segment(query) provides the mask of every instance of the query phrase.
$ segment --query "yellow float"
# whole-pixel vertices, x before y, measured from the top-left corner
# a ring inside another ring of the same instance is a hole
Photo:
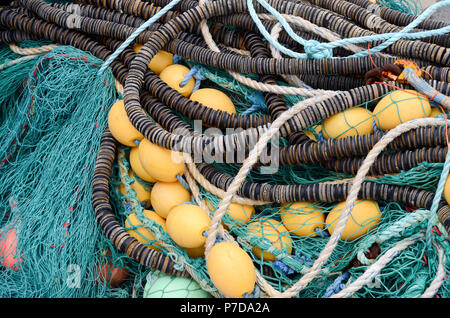
[[[350,241],[358,238],[370,231],[380,222],[381,214],[379,206],[376,201],[368,200],[357,200],[354,205],[341,237],[342,240]],[[338,219],[345,206],[345,201],[335,206],[329,213],[325,221],[329,231],[331,235],[337,225]]]
[[[136,197],[138,201],[145,204],[145,208],[150,206],[150,201],[151,195],[150,191],[147,190],[144,185],[143,185],[137,180],[133,174],[133,171],[129,170],[128,176],[134,181],[130,184],[131,189],[133,189],[136,193]],[[126,189],[124,185],[122,183],[120,186],[120,191],[123,195],[127,195]]]
[[[156,213],[162,217],[166,218],[172,208],[180,204],[185,202],[190,201],[191,196],[190,192],[183,187],[180,182],[164,182],[158,181],[153,187],[151,191],[151,204]]]
[[[376,106],[373,112],[375,116],[374,118],[378,127],[383,130],[389,130],[394,128],[398,125],[405,122],[415,119],[428,117],[430,115],[431,111],[430,103],[425,96],[413,90],[396,90],[383,97]]]
[[[236,110],[234,105],[232,101],[226,94],[219,90],[211,88],[201,88],[192,93],[190,97],[191,100],[196,101],[209,108],[216,110],[220,110],[231,114],[235,114]]]
[[[444,114],[440,108],[436,107],[431,107],[431,111],[429,115],[429,117],[435,117],[439,115]]]
[[[325,224],[325,215],[323,209],[319,207],[311,202],[296,202],[288,206],[283,207],[280,211],[280,216],[283,224],[290,233],[299,236],[307,236],[314,237],[318,235],[315,231],[316,228],[323,229]]]
[[[316,137],[312,131],[310,130],[305,130],[304,133],[306,136],[312,140],[317,142],[318,141]],[[322,129],[322,125],[319,124],[312,127],[314,130],[317,135]]]
[[[234,243],[228,242],[220,242],[212,247],[206,262],[209,275],[214,286],[225,296],[231,298],[241,298],[245,294],[249,294],[253,292],[256,281],[256,273],[251,258],[244,250]]]
[[[141,140],[145,137],[134,127],[129,119],[125,109],[124,100],[119,100],[115,102],[109,111],[108,116],[108,126],[114,138],[122,144],[129,147],[136,147],[135,140]]]
[[[255,208],[253,207],[254,206],[235,203],[230,203],[227,213],[235,224],[235,225],[240,226],[249,221],[252,216],[255,212]],[[215,209],[215,208],[209,200],[205,199],[204,200],[204,201],[212,213]],[[227,227],[223,222],[222,224],[226,227]]]
[[[156,238],[153,232],[149,229],[143,225],[142,221],[139,221],[135,212],[129,214],[125,222],[125,226],[126,230],[129,235],[137,240],[141,243],[146,245],[149,248],[157,250],[161,250],[157,246],[161,247],[157,242],[153,242]],[[148,210],[144,210],[145,217],[149,219],[154,221],[162,227],[165,232],[166,228],[165,220],[158,215],[154,211]],[[151,241],[152,245],[149,244]]]
[[[292,251],[292,240],[287,230],[281,223],[276,220],[272,219],[262,221],[261,220],[250,223],[247,227],[247,233],[259,237],[263,237],[269,241],[276,248],[280,250],[284,249],[290,254]],[[255,246],[252,250],[256,257],[261,257],[267,261],[275,261],[276,257],[272,254],[268,252],[262,250],[258,247]]]
[[[190,96],[194,88],[195,84],[195,80],[192,76],[187,83],[187,84],[181,87],[180,84],[188,74],[190,70],[186,67],[182,65],[176,64],[172,64],[164,69],[160,74],[160,79],[165,82],[168,86],[177,91],[181,94],[186,97]]]
[[[184,174],[184,162],[181,154],[159,146],[150,142],[149,140],[143,139],[139,145],[139,158],[142,166],[148,174],[158,181],[169,182],[174,182],[178,180],[176,176]]]
[[[353,107],[331,116],[325,119],[322,126],[323,137],[327,139],[339,139],[352,136],[369,134],[373,133],[373,122],[374,118],[372,112],[363,107]]]
[[[167,67],[173,64],[173,54],[163,50],[159,50],[150,61],[148,65],[149,69],[153,71],[156,75],[158,75]],[[144,45],[140,44],[136,43],[133,48],[136,53],[138,53],[143,46]]]
[[[443,194],[445,199],[448,205],[449,204],[450,206],[450,175],[449,175],[446,180],[444,187]]]
[[[145,171],[140,162],[139,155],[139,151],[137,147],[135,147],[131,149],[129,158],[130,160],[130,166],[131,168],[138,177],[145,181],[153,183],[158,181]]]
[[[171,209],[166,219],[167,232],[174,241],[182,248],[198,248],[205,244],[206,237],[203,233],[208,230],[211,223],[208,213],[196,205],[190,204],[181,204]]]
[[[205,251],[205,247],[204,245],[197,248],[185,248],[185,249],[187,253],[190,258],[203,258],[204,256]]]

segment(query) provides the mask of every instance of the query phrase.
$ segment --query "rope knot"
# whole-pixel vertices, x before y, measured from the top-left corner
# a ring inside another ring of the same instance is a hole
[[[308,58],[317,59],[322,59],[329,58],[333,57],[333,53],[331,48],[323,48],[320,42],[319,42],[315,40],[310,40],[305,43],[304,48],[306,54],[307,54]]]
[[[264,96],[263,95],[260,91],[256,91],[254,94],[250,94],[248,97],[253,104],[247,109],[242,113],[245,114],[251,114],[261,110],[263,111],[267,109],[265,102]]]
[[[201,73],[199,69],[195,66],[190,69],[190,70],[183,80],[180,82],[179,86],[182,87],[186,85],[191,78],[194,78],[195,80],[195,85],[193,91],[193,92],[199,89],[201,81],[205,79],[205,78]]]

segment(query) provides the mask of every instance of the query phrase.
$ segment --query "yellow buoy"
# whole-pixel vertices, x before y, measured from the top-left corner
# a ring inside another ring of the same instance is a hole
[[[253,292],[256,281],[256,272],[250,256],[241,248],[237,245],[230,242],[220,242],[212,247],[210,251],[209,256],[206,263],[209,275],[214,286],[225,296],[231,298],[241,298],[245,294],[249,294]]]
[[[378,203],[376,201],[366,200],[357,200],[353,208],[340,239],[350,241],[360,237],[368,232],[376,226],[380,222],[381,214]],[[331,235],[337,225],[338,219],[345,206],[345,201],[335,206],[329,213],[325,221],[329,231]]]
[[[185,248],[185,249],[187,253],[190,258],[203,258],[204,256],[205,251],[205,247],[204,245],[197,248]]]
[[[141,141],[144,137],[132,124],[129,119],[125,109],[124,100],[119,100],[115,102],[109,111],[108,116],[108,126],[114,138],[122,144],[129,147],[136,147],[134,140]]]
[[[173,64],[173,54],[163,50],[159,50],[150,61],[148,65],[148,66],[154,73],[158,75],[167,67]],[[141,44],[136,43],[134,46],[134,50],[137,54],[139,52],[143,45]]]
[[[129,177],[133,179],[133,181],[130,185],[131,189],[133,189],[136,193],[136,198],[137,198],[139,202],[145,203],[145,207],[149,207],[150,204],[151,192],[146,189],[144,185],[143,185],[137,180],[133,174],[133,171],[130,170],[128,174]],[[126,195],[126,191],[125,187],[122,183],[120,186],[120,192],[124,195]]]
[[[310,202],[296,202],[291,205],[284,207],[280,210],[280,215],[283,225],[293,234],[300,236],[308,236],[313,237],[318,235],[315,231],[316,228],[322,229],[324,228],[325,216],[324,212],[322,208],[317,206]]]
[[[145,181],[153,183],[158,181],[157,180],[147,173],[140,163],[138,146],[133,148],[131,149],[129,158],[130,160],[130,166],[131,168],[137,176]]]
[[[164,182],[158,181],[153,187],[151,191],[151,204],[156,213],[162,217],[166,218],[172,208],[182,203],[189,201],[191,197],[190,192],[183,187],[180,182]]]
[[[364,107],[353,107],[331,116],[325,119],[322,125],[322,130],[324,138],[329,139],[338,139],[351,136],[370,134],[373,132],[373,122],[374,118],[372,113]]]
[[[450,175],[449,175],[446,180],[444,187],[443,194],[445,199],[450,206]]]
[[[253,206],[234,203],[231,203],[227,211],[228,214],[232,219],[235,224],[239,226],[249,221],[255,211],[255,209]]]
[[[166,219],[167,231],[172,239],[182,248],[197,248],[203,246],[206,240],[206,236],[202,233],[208,230],[211,222],[208,213],[196,205],[190,204],[181,204],[171,209]]]
[[[145,245],[148,247],[157,250],[161,250],[157,247],[153,246],[154,245],[161,247],[157,242],[151,242],[155,240],[155,235],[151,230],[144,226],[142,222],[137,219],[136,213],[132,212],[134,213],[129,214],[125,222],[125,227],[128,234],[133,237],[141,243],[144,244],[149,244],[149,240],[152,244],[153,245]],[[159,216],[153,211],[149,210],[144,210],[145,217],[149,219],[154,221],[162,227],[165,232],[166,228],[165,220]]]
[[[444,114],[440,108],[436,107],[431,107],[431,111],[429,115],[429,117],[435,117],[439,115]]]
[[[184,162],[181,154],[159,146],[150,142],[149,140],[143,139],[139,145],[139,156],[140,162],[145,171],[155,179],[159,181],[168,182],[173,182],[177,181],[177,174],[182,175],[184,172]]]
[[[396,90],[383,97],[376,106],[373,112],[375,116],[374,118],[378,127],[383,130],[389,130],[394,128],[398,125],[405,122],[415,119],[427,117],[430,115],[431,111],[430,103],[425,96],[413,90]]]
[[[187,83],[187,84],[182,87],[181,88],[180,84],[184,79],[190,70],[186,67],[182,65],[177,64],[173,64],[165,68],[160,74],[161,80],[165,82],[168,86],[177,91],[181,94],[186,97],[190,96],[194,88],[195,84],[195,80],[192,76]]]
[[[304,133],[304,134],[312,140],[315,141],[317,141],[317,139],[313,132],[309,130],[305,130]],[[322,129],[322,125],[320,124],[312,127],[317,135],[318,134]]]
[[[216,110],[220,110],[231,114],[235,114],[236,110],[234,105],[232,101],[226,94],[219,90],[211,88],[203,88],[197,90],[191,94],[190,99],[196,101],[209,108]]]
[[[256,208],[252,207],[254,206],[235,203],[230,203],[227,213],[231,218],[235,225],[240,226],[248,222],[254,213]],[[204,200],[205,204],[207,205],[210,211],[210,212],[214,212],[215,208],[209,200],[205,199]],[[223,222],[222,223],[226,228],[228,228]]]
[[[257,221],[250,223],[247,227],[248,234],[255,235],[253,236],[263,237],[271,242],[271,244],[279,250],[284,249],[290,254],[292,251],[292,240],[286,228],[279,222],[273,219],[270,219],[262,221]],[[255,246],[253,249],[253,253],[258,257],[262,257],[264,260],[271,261],[275,261],[275,256],[269,252],[263,251],[259,248]]]

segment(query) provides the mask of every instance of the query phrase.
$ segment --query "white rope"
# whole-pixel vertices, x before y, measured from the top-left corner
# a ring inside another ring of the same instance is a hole
[[[446,274],[445,267],[446,261],[446,257],[444,252],[442,246],[438,245],[434,245],[437,250],[438,250],[439,260],[438,270],[436,274],[435,279],[432,281],[430,285],[421,296],[420,298],[430,298],[435,296],[442,285],[445,279]]]
[[[58,45],[53,45],[55,44],[50,45],[46,45],[38,47],[27,48],[23,48],[18,46],[15,44],[10,44],[9,46],[11,50],[12,51],[17,54],[22,55],[28,56],[29,55],[36,55],[46,53],[58,47]]]
[[[0,65],[0,70],[2,70],[10,66],[21,63],[21,62],[32,59],[40,57],[37,55],[29,55],[10,61],[9,61]]]

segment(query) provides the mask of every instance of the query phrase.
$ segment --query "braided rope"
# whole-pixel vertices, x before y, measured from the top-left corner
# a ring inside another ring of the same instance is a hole
[[[424,292],[420,297],[421,298],[429,298],[434,297],[437,293],[439,289],[442,285],[445,279],[446,273],[445,267],[446,261],[446,257],[442,247],[438,244],[436,244],[435,247],[438,250],[439,260],[438,270],[436,274],[435,278],[430,284],[430,285]]]
[[[39,55],[29,55],[17,59],[6,62],[7,63],[0,64],[0,71],[8,67],[13,65],[18,64],[24,61],[34,59],[39,57]]]
[[[24,48],[20,47],[13,43],[12,42],[9,46],[9,48],[15,53],[21,55],[29,56],[30,55],[37,55],[41,54],[46,53],[58,47],[59,46],[54,44],[41,46],[40,47]]]

